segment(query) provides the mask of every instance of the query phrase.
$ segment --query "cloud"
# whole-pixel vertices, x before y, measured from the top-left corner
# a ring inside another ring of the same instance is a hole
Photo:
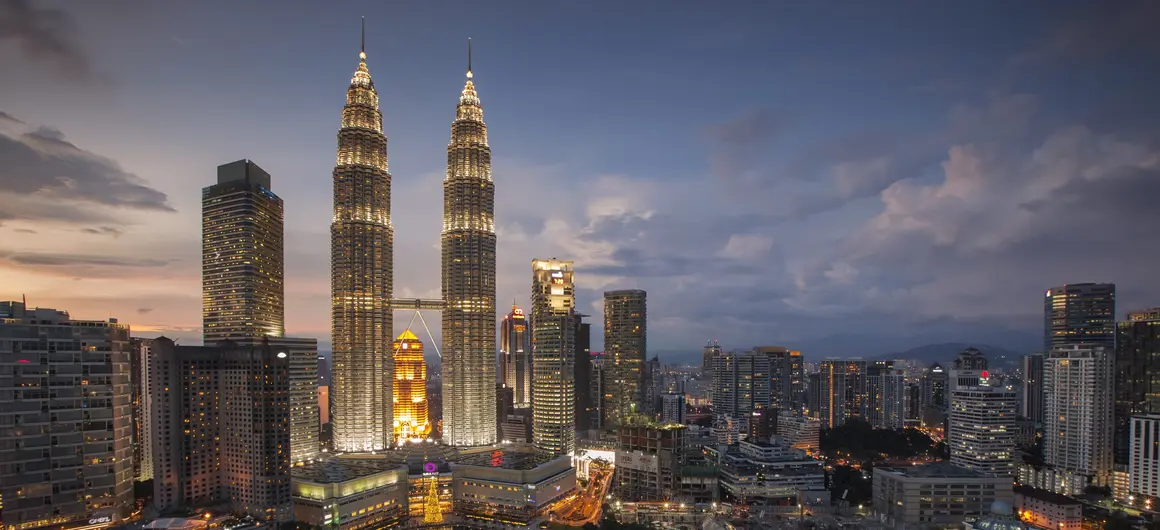
[[[31,234],[35,234],[39,233],[36,230],[24,228],[15,228],[17,229],[12,230],[17,233]]]
[[[729,238],[724,248],[721,250],[720,255],[727,258],[740,259],[751,259],[760,257],[768,253],[772,247],[772,237],[752,234],[733,234]]]
[[[152,312],[153,308],[146,307],[142,307],[137,309],[137,313],[140,314],[147,314]]]
[[[33,129],[22,127],[9,130],[0,128],[0,159],[6,161],[0,172],[0,219],[40,219],[66,223],[113,223],[117,210],[138,211],[174,212],[166,194],[151,187],[142,179],[122,169],[115,161],[84,150],[69,142],[60,131],[44,127]],[[91,230],[111,235],[117,228],[105,225]]]
[[[119,237],[123,234],[122,230],[114,227],[106,226],[100,226],[98,227],[86,227],[79,230],[83,233],[97,235],[108,235],[114,237],[114,238]]]
[[[787,126],[787,118],[765,108],[758,108],[750,111],[730,121],[708,127],[707,135],[714,148],[711,160],[713,174],[728,185],[744,190],[762,186],[770,176],[765,162],[774,144],[781,136]]]
[[[1016,55],[1010,61],[1009,67],[1013,69],[1026,68],[1033,66],[1057,66],[1086,61],[1096,61],[1129,50],[1146,53],[1160,52],[1160,37],[1155,30],[1154,22],[1160,18],[1160,3],[1143,0],[1127,0],[1108,4],[1081,4],[1070,12],[1062,23],[1052,29],[1031,48]]]
[[[29,61],[39,61],[50,60],[58,66],[63,75],[75,79],[88,79],[92,73],[91,62],[80,44],[76,42],[77,28],[72,16],[62,10],[36,7],[29,0],[1,0],[0,5],[0,43],[6,42],[17,46]]]
[[[113,267],[163,267],[170,263],[166,260],[154,259],[136,259],[94,255],[59,254],[39,253],[12,253],[7,256],[7,260],[16,264],[30,266],[63,267],[88,266]]]

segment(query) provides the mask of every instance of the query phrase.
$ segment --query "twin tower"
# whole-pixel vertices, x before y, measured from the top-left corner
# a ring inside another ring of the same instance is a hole
[[[383,132],[378,94],[367,67],[364,38],[359,64],[351,80],[338,137],[337,159],[333,174],[333,214],[331,233],[333,396],[334,450],[341,452],[372,452],[390,448],[393,438],[393,311],[399,309],[430,309],[442,312],[443,443],[458,446],[488,445],[497,442],[495,415],[496,234],[494,228],[494,185],[491,174],[491,155],[481,105],[473,83],[469,40],[467,79],[459,100],[448,146],[441,241],[442,300],[393,300],[393,226],[391,216],[391,176],[388,168],[387,139]]]

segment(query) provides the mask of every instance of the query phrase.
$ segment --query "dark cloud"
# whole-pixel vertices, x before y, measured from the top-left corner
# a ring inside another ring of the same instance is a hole
[[[0,111],[0,121],[5,121],[16,124],[22,125],[26,123],[3,111]]]
[[[54,62],[65,76],[75,79],[87,79],[92,75],[91,61],[75,38],[78,32],[72,16],[62,10],[38,7],[28,0],[0,0],[0,43],[7,43],[19,48],[26,58],[35,61],[43,61],[48,60]]]
[[[59,254],[24,252],[14,252],[7,255],[7,261],[18,265],[44,267],[71,267],[84,266],[107,267],[148,268],[163,267],[169,264],[169,260],[151,259],[142,259],[122,258],[107,256],[72,254]]]
[[[106,226],[100,226],[98,227],[88,227],[80,229],[81,232],[94,235],[108,235],[114,237],[114,238],[119,237],[123,234],[122,230],[114,227]]]
[[[768,109],[761,108],[750,111],[728,122],[712,126],[707,131],[707,135],[715,148],[711,159],[714,175],[731,185],[743,189],[747,189],[762,185],[770,176],[764,162],[787,127],[788,118]]]
[[[146,307],[142,307],[137,309],[137,313],[140,314],[147,314],[152,312],[154,308]]]
[[[17,233],[32,234],[37,234],[37,231],[33,230],[34,229],[21,228],[17,228],[12,230]]]
[[[1160,50],[1160,34],[1155,29],[1155,22],[1160,19],[1160,3],[1146,0],[1125,0],[1111,3],[1081,3],[1066,16],[1064,22],[1053,28],[1030,49],[1012,58],[1010,66],[1015,69],[1033,66],[1064,66],[1082,61],[1097,61],[1130,50],[1137,52],[1154,53]]]
[[[54,129],[42,127],[28,132],[9,134],[0,132],[0,160],[6,161],[0,169],[0,190],[17,200],[4,200],[0,196],[0,218],[48,219],[65,222],[111,221],[107,207],[137,210],[174,212],[165,194],[151,187],[140,178],[123,170],[115,161],[84,150],[66,140],[64,134]],[[54,208],[26,208],[21,205],[25,200],[58,202]],[[62,209],[58,201],[74,203]],[[107,225],[96,230],[112,228]]]

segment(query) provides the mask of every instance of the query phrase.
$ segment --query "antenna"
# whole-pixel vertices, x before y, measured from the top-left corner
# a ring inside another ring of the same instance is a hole
[[[360,55],[360,59],[366,59],[365,48],[365,15],[361,19],[361,34]]]
[[[470,72],[472,71],[472,65],[471,42],[472,40],[470,36],[468,39],[468,66],[467,71]]]

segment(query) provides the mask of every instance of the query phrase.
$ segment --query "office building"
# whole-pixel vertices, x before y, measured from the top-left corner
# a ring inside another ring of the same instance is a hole
[[[333,171],[333,220],[331,225],[332,397],[333,447],[338,452],[371,452],[386,449],[391,443],[393,361],[389,344],[393,333],[393,317],[390,305],[393,291],[393,226],[391,220],[391,176],[388,170],[387,139],[383,132],[377,91],[367,68],[364,48],[348,89],[338,139],[336,166]]]
[[[500,331],[501,383],[513,390],[513,405],[518,408],[526,408],[531,406],[531,349],[530,340],[531,336],[524,311],[513,304],[512,309],[501,322]]]
[[[1141,311],[1129,312],[1126,320],[1117,323],[1115,366],[1116,381],[1115,412],[1116,425],[1115,440],[1115,460],[1117,465],[1126,465],[1130,459],[1129,452],[1131,445],[1129,438],[1130,418],[1137,415],[1160,414],[1160,307]]]
[[[295,464],[316,460],[321,457],[320,429],[321,421],[320,417],[321,413],[318,395],[318,361],[317,340],[312,338],[271,337],[264,339],[276,353],[286,353],[289,361],[290,422],[290,438],[291,462]],[[241,345],[261,347],[262,341],[237,341]]]
[[[0,427],[0,499],[3,503],[0,524],[4,529],[29,529],[119,524],[132,512],[134,472],[130,329],[113,318],[106,321],[73,320],[66,311],[26,307],[25,302],[5,301],[0,302]]]
[[[922,408],[932,407],[945,410],[947,406],[947,397],[948,375],[945,369],[939,363],[934,363],[924,374],[921,380],[922,389],[921,390]]]
[[[702,377],[710,377],[712,373],[714,365],[714,358],[722,352],[722,349],[717,340],[714,340],[707,343],[702,350]]]
[[[1113,411],[1114,407],[1113,374],[1114,365],[1110,349],[1102,346],[1095,347],[1072,345],[1055,347],[1044,361],[1044,409],[1045,421],[1043,448],[1045,462],[1054,469],[1086,478],[1086,484],[1071,480],[1059,493],[1067,495],[1079,494],[1088,484],[1109,485],[1113,466]]]
[[[1023,382],[1022,410],[1023,415],[1039,425],[1044,422],[1043,409],[1043,375],[1045,354],[1040,353],[1034,353],[1023,356],[1022,360]]]
[[[939,528],[962,524],[964,520],[981,517],[990,513],[990,509],[997,501],[1011,506],[1014,499],[1011,477],[982,473],[945,462],[908,467],[875,467],[872,480],[874,518],[895,528]]]
[[[1130,462],[1128,467],[1129,485],[1129,494],[1142,505],[1148,500],[1151,506],[1158,506],[1157,501],[1160,497],[1160,415],[1150,414],[1130,417]]]
[[[748,433],[747,440],[752,441],[769,441],[772,436],[778,434],[778,418],[781,413],[778,409],[762,409],[751,412],[748,421]]]
[[[590,387],[588,391],[592,408],[589,425],[590,429],[602,429],[605,424],[605,404],[606,398],[604,384],[605,379],[604,364],[604,357],[603,352],[592,352],[590,362],[591,366]],[[577,391],[583,391],[581,388]]]
[[[532,261],[533,285],[531,317],[533,370],[532,394],[533,416],[533,441],[537,448],[551,454],[570,454],[575,448],[575,389],[574,372],[575,334],[573,262],[553,259],[543,260],[537,259]]]
[[[620,290],[604,292],[604,332],[606,391],[611,397],[606,413],[607,421],[618,426],[634,414],[640,412],[652,412],[645,404],[645,365],[647,350],[647,311],[646,292],[642,290]]]
[[[152,448],[152,424],[154,420],[149,393],[149,364],[151,339],[133,338],[131,342],[130,351],[132,371],[131,376],[132,388],[134,477],[136,481],[152,480],[153,475]]]
[[[948,380],[947,392],[953,392],[956,388],[963,387],[970,388],[978,386],[986,386],[990,384],[990,374],[988,370],[989,362],[985,355],[976,348],[967,348],[958,354],[951,368],[948,372],[947,382]]]
[[[202,189],[202,246],[203,334],[205,343],[211,344],[224,339],[242,339],[284,335],[284,317],[283,201],[271,191],[271,176],[251,161],[241,160],[217,167],[217,184]]]
[[[686,402],[685,395],[681,393],[666,393],[661,395],[661,424],[668,424],[673,423],[678,424],[684,424],[686,413]]]
[[[409,330],[404,330],[395,340],[392,345],[395,365],[395,378],[393,392],[394,411],[393,428],[396,444],[424,439],[430,436],[431,429],[426,388],[427,382],[427,367],[423,351],[423,342]]]
[[[716,415],[723,415],[739,420],[755,410],[770,408],[772,403],[771,387],[772,383],[770,375],[772,369],[770,356],[750,351],[746,352],[722,352],[714,357],[713,384],[713,410]]]
[[[826,489],[826,479],[822,461],[810,457],[802,450],[793,448],[780,437],[776,436],[766,441],[740,441],[736,446],[730,446],[721,454],[720,483],[724,499],[744,504],[792,505],[796,502],[800,491],[822,490]]]
[[[868,419],[868,398],[867,375],[868,366],[866,360],[856,359],[841,360],[827,359],[820,363],[817,397],[820,402],[810,412],[821,421],[823,428],[833,428],[841,425],[851,418]]]
[[[1016,474],[1014,458],[1016,427],[1016,393],[999,387],[960,387],[952,390],[947,436],[947,443],[950,453],[950,462],[957,466],[985,473],[1011,477]]]
[[[176,346],[172,340],[163,337],[153,340],[150,368],[150,393],[156,417],[153,427],[154,470],[154,505],[159,511],[228,502],[235,510],[268,522],[291,520],[290,470],[291,466],[290,375],[290,355],[267,338],[259,345],[242,345],[226,340],[212,346]]]
[[[1058,346],[1072,345],[1103,346],[1110,350],[1114,347],[1115,335],[1115,285],[1110,283],[1081,283],[1064,285],[1047,290],[1044,302],[1045,327],[1044,332],[1044,349],[1049,350]]]
[[[592,369],[590,345],[591,341],[591,324],[582,320],[587,316],[576,312],[575,337],[574,376],[576,395],[576,407],[575,418],[577,431],[583,432],[592,428],[591,418],[595,408],[592,400],[593,396],[590,390],[592,383]]]
[[[303,465],[293,470],[292,500],[294,520],[315,527],[349,530],[385,527],[400,523],[408,514],[408,467],[392,460],[363,458],[355,459],[339,457]]]
[[[535,519],[544,517],[561,500],[576,492],[576,473],[569,456],[549,456],[518,451],[509,448],[460,457],[454,465],[453,474],[454,510],[464,521],[502,528],[530,528]]]
[[[495,386],[496,242],[494,215],[495,187],[491,172],[491,154],[481,104],[475,88],[469,58],[465,84],[460,96],[447,150],[447,170],[444,182],[444,218],[442,234],[442,291],[445,304],[442,314],[443,345],[442,375],[444,383],[443,408],[443,442],[457,446],[478,446],[492,444],[497,440],[495,411]]]
[[[904,370],[895,370],[893,361],[877,361],[868,367],[867,386],[868,391],[867,402],[867,421],[872,425],[878,428],[891,429],[902,429],[905,425],[907,414],[907,389]]]
[[[620,426],[618,430],[618,442],[612,488],[618,498],[624,501],[649,501],[672,498],[680,489],[679,471],[686,458],[685,425],[629,424]]]
[[[783,437],[793,448],[800,449],[812,454],[820,448],[820,421],[803,415],[783,416],[779,414],[777,419],[776,434]]]

